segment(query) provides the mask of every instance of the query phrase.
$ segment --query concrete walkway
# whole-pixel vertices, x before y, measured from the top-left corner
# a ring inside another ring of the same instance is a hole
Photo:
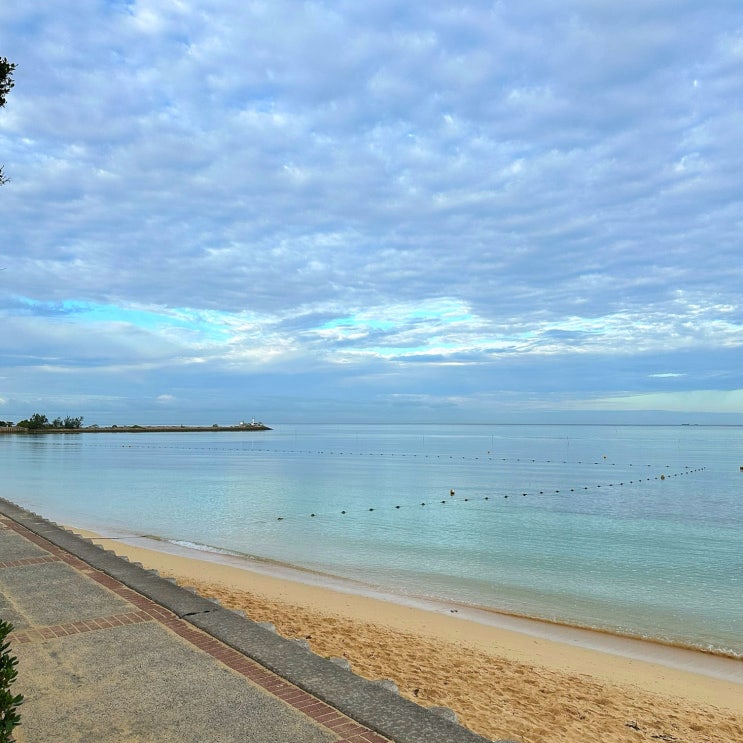
[[[19,677],[12,691],[26,696],[16,737],[19,743],[122,743],[126,742],[183,743],[485,743],[485,739],[375,683],[369,682],[234,612],[190,592],[0,498],[0,616],[16,627],[10,638],[12,652],[19,658]]]

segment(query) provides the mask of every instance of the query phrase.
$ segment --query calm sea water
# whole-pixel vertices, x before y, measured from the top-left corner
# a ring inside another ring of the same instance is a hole
[[[286,425],[267,432],[96,434],[0,437],[0,495],[56,521],[119,534],[151,535],[165,540],[269,560],[356,581],[382,591],[460,603],[571,624],[636,635],[743,656],[743,471],[743,427],[680,427],[400,425]]]

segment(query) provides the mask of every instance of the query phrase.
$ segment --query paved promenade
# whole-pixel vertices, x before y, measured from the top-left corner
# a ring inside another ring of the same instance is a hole
[[[19,677],[12,691],[26,696],[16,737],[19,743],[176,743],[485,743],[485,739],[440,716],[346,670],[230,610],[190,592],[0,498],[0,615],[16,627],[10,638],[12,651],[19,658]]]

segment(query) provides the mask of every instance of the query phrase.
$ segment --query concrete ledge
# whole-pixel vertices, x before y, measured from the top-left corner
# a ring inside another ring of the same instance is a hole
[[[490,743],[487,739],[436,713],[405,699],[376,683],[362,678],[326,659],[309,652],[293,641],[282,637],[269,629],[241,616],[119,557],[0,497],[0,513],[162,606],[183,619],[362,724],[397,743]]]

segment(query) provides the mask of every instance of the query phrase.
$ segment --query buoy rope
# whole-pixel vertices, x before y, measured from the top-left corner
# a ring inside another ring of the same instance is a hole
[[[157,444],[126,443],[114,446],[103,444],[93,444],[96,448],[119,449],[150,449],[197,452],[212,452],[227,453],[292,455],[381,457],[381,458],[432,459],[473,462],[491,462],[532,464],[569,465],[622,467],[671,468],[670,464],[661,465],[650,463],[622,463],[600,459],[577,460],[541,459],[525,457],[498,457],[488,452],[483,455],[467,455],[438,453],[434,454],[413,452],[354,451],[298,449],[283,449],[263,447],[255,447],[247,444],[237,447],[206,447]]]
[[[512,496],[516,498],[532,496],[552,496],[562,493],[584,492],[593,489],[620,487],[627,485],[640,485],[646,482],[655,481],[662,481],[675,477],[688,475],[706,470],[706,467],[687,468],[682,471],[625,481],[604,483],[559,489],[542,489],[538,491],[527,492],[523,491],[519,492],[514,491],[499,494],[458,496],[454,490],[450,490],[448,497],[434,497],[413,503],[397,503],[392,506],[375,506],[355,508],[348,508],[331,511],[310,511],[302,515],[286,516],[277,516],[276,521],[295,521],[299,519],[337,517],[361,513],[368,513],[384,511],[428,508],[451,504],[473,504],[491,502],[495,503],[501,500],[507,500]]]

